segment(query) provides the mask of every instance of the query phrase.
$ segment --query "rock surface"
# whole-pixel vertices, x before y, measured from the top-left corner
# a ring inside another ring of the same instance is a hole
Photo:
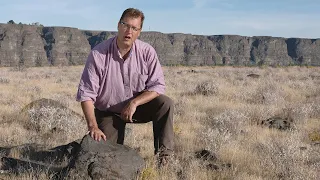
[[[143,158],[138,155],[137,152],[126,146],[112,143],[109,141],[102,141],[98,142],[93,140],[90,136],[86,136],[83,140],[81,145],[81,149],[75,161],[74,165],[70,171],[67,179],[120,179],[127,180],[136,179],[137,175],[142,171],[145,166]]]
[[[55,179],[61,179],[68,173],[69,167],[77,156],[81,146],[80,145],[81,139],[65,145],[63,145],[49,149],[43,145],[35,144],[24,144],[19,146],[9,147],[0,147],[1,156],[2,154],[0,165],[0,172],[10,174],[25,174],[37,172],[44,172]]]
[[[88,179],[92,180],[99,179],[135,179],[143,169],[145,167],[145,163],[142,157],[132,149],[126,146],[115,144],[108,141],[102,141],[98,142],[93,140],[90,136],[86,135],[83,139],[72,142],[68,144],[45,150],[41,145],[31,144],[27,144],[14,147],[0,148],[2,155],[0,166],[0,173],[11,173],[16,174],[31,173],[35,171],[40,172],[44,172],[54,179]],[[13,152],[16,157],[11,157]]]
[[[158,32],[141,32],[140,39],[152,45],[157,51],[160,61],[164,65],[237,65],[241,66],[246,65],[268,65],[277,66],[300,65],[307,65],[320,66],[320,39],[285,38],[277,37],[261,36],[249,37],[233,35],[220,35],[206,36],[176,33],[170,34],[165,34]],[[80,30],[75,28],[61,27],[46,27],[31,25],[0,24],[0,66],[43,66],[52,65],[56,66],[63,65],[75,65],[84,64],[91,49],[100,42],[116,35],[116,32]]]

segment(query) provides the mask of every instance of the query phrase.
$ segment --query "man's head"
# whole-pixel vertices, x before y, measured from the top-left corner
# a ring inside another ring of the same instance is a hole
[[[121,43],[120,47],[131,47],[133,43],[138,37],[140,34],[143,25],[144,17],[145,19],[143,12],[137,9],[131,8],[127,8],[123,13],[118,23],[118,43]]]

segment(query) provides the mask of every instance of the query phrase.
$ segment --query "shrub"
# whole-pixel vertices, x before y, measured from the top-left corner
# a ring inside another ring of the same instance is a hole
[[[217,95],[218,93],[218,86],[215,82],[211,81],[205,81],[200,83],[196,86],[196,87],[194,91],[194,94],[201,94],[206,96],[213,95]]]
[[[9,84],[10,82],[10,80],[5,78],[0,77],[0,84]]]
[[[310,140],[314,142],[317,141],[317,142],[320,141],[320,130],[319,132],[315,131],[309,134],[309,136]]]
[[[32,108],[27,111],[28,112],[29,120],[30,120],[28,125],[27,123],[27,127],[43,133],[51,132],[55,132],[56,131],[61,132],[67,135],[68,136],[73,136],[76,134],[80,133],[82,134],[86,132],[82,132],[81,128],[83,125],[84,121],[78,117],[71,114],[68,110],[68,109],[56,107],[44,106],[43,107],[37,108]]]

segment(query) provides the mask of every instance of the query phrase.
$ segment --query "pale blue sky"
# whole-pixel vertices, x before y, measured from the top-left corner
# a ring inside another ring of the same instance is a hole
[[[256,36],[263,35],[267,36],[288,37],[320,38],[320,0],[205,0],[159,0],[155,1],[147,0],[116,0],[112,1],[106,0],[56,0],[52,1],[38,0],[17,0],[7,1],[0,0],[0,22],[5,23],[12,19],[16,22],[29,23],[38,22],[46,26],[65,26],[88,30],[96,30],[115,31],[119,19],[124,9],[130,7],[134,7],[142,10],[145,14],[146,18],[143,31],[157,31],[165,33],[188,33],[202,35],[210,35],[233,34],[247,36]]]

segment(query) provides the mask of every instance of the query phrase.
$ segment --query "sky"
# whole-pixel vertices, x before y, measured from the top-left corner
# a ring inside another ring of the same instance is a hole
[[[46,26],[60,26],[73,27],[85,30],[116,31],[117,24],[122,13],[125,9],[130,7],[137,8],[144,12],[146,17],[142,31],[156,31],[164,33],[182,33],[198,35],[230,35],[253,36],[263,36],[313,38],[320,38],[320,0],[158,0],[154,1],[150,0],[85,0],[56,0],[52,1],[38,0],[13,0],[15,1],[0,0],[0,23],[6,23],[10,20],[14,20],[17,23],[21,22],[27,24],[37,22]]]

